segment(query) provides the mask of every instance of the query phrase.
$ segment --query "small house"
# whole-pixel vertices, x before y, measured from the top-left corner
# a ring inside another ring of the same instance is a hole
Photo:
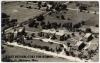
[[[85,43],[81,43],[78,48],[78,50],[82,50],[86,45]]]
[[[92,40],[93,38],[92,33],[86,33],[84,37],[83,36],[83,41],[88,42]]]

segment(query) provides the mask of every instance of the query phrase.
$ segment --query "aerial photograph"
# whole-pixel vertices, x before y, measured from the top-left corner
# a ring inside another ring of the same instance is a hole
[[[99,62],[99,2],[97,1],[1,1],[1,62]]]

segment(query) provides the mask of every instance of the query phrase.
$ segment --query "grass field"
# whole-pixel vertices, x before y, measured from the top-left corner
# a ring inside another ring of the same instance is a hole
[[[28,55],[31,56],[35,56],[35,58],[10,58],[13,60],[17,59],[16,60],[22,59],[29,60],[30,60],[34,59],[39,61],[40,62],[45,62],[43,61],[48,62],[48,61],[51,62],[68,62],[70,61],[62,58],[52,57],[54,58],[36,58],[36,56],[48,56],[50,55],[46,55],[42,53],[38,53],[33,51],[30,51],[22,48],[16,47],[11,48],[13,47],[9,47],[5,45],[4,47],[6,51],[6,53],[2,54],[2,57],[5,57],[6,55],[12,55],[16,56],[14,55],[25,56],[23,55],[28,56]],[[11,53],[12,53],[13,54],[11,54]]]
[[[37,7],[37,5],[33,4],[27,4],[24,2],[9,2],[11,3],[3,4],[2,5],[2,10],[1,11],[5,13],[7,13],[7,15],[10,15],[10,19],[18,19],[18,23],[20,23],[26,21],[30,18],[34,18],[35,16],[40,15],[40,14],[46,12],[44,11],[39,10],[37,9],[33,9]],[[32,9],[27,9],[26,6],[32,6]],[[20,7],[20,5],[24,5],[24,7]]]
[[[95,26],[97,24],[99,24],[99,15],[87,13],[77,11],[73,10],[68,10],[70,11],[61,11],[62,12],[58,14],[54,13],[51,15],[46,16],[46,17],[45,21],[48,22],[48,21],[52,22],[63,23],[70,22],[75,23],[83,21],[87,22],[86,23],[86,25],[88,25],[92,26],[90,25]],[[61,18],[56,18],[56,16],[60,16],[63,15],[65,16],[65,20],[59,19]],[[69,18],[70,18],[70,20],[66,20]],[[65,12],[67,13],[65,14],[64,12]],[[95,22],[95,23],[92,22],[96,21]]]
[[[54,49],[52,50],[56,50],[56,46],[58,48],[61,46],[58,44],[54,43],[52,44],[44,42],[34,39],[32,40],[25,40],[26,43],[31,43],[31,45],[36,45],[34,44],[42,46],[49,46],[47,47]]]

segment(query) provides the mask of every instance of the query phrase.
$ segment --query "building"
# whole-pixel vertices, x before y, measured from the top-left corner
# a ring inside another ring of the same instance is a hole
[[[61,36],[65,34],[66,30],[58,30],[56,31],[55,29],[51,29],[45,30],[45,29],[41,31],[41,32],[54,34],[55,33],[57,35]]]
[[[85,43],[81,43],[78,48],[78,50],[82,50],[86,45]]]
[[[92,40],[93,38],[92,33],[86,33],[84,37],[82,38],[84,42],[88,42]]]

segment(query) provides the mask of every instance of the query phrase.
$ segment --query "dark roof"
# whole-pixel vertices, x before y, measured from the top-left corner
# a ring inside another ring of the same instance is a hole
[[[81,50],[87,45],[83,43],[80,45],[79,45],[78,49]]]

